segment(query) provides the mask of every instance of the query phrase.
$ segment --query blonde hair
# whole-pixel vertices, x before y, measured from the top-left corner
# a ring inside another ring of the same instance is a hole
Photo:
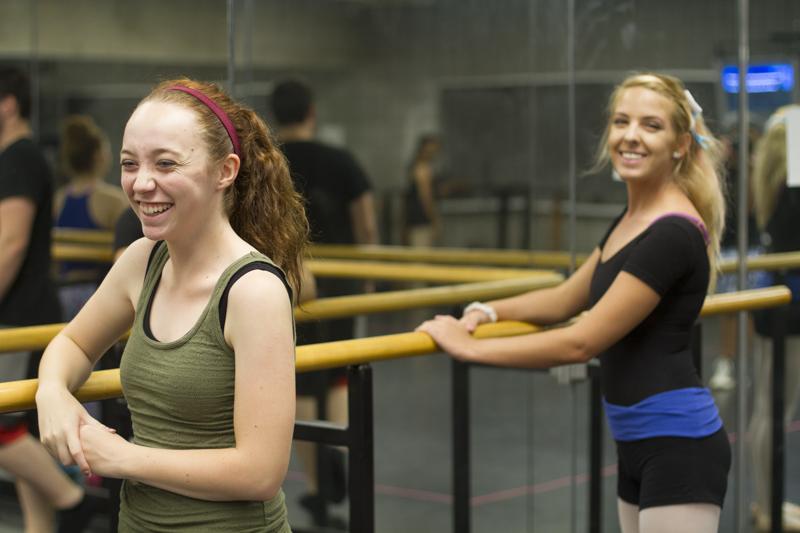
[[[623,92],[628,89],[640,87],[648,89],[670,100],[674,105],[671,121],[677,140],[688,134],[691,140],[686,154],[675,162],[672,177],[676,183],[687,196],[699,213],[709,233],[709,260],[714,272],[719,254],[720,239],[724,229],[725,219],[725,184],[723,178],[723,145],[710,133],[701,114],[693,114],[692,104],[687,96],[684,85],[679,79],[667,75],[651,73],[642,73],[630,76],[617,86],[610,98],[608,109],[609,121],[598,147],[594,169],[602,168],[610,162],[610,156],[607,145],[611,123],[611,117]]]
[[[754,209],[758,228],[764,230],[774,212],[778,196],[786,182],[787,174],[786,131],[785,114],[788,110],[800,108],[797,104],[779,108],[768,120],[766,130],[756,146],[754,153],[753,182]]]

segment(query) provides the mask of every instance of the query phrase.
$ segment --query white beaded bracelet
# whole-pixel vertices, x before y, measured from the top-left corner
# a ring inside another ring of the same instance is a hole
[[[484,313],[489,318],[490,322],[497,322],[497,313],[493,307],[485,303],[477,301],[474,301],[466,306],[462,314],[465,315],[472,311],[480,311]]]

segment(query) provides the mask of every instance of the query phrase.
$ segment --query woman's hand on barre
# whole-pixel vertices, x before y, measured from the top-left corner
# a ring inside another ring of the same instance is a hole
[[[435,319],[426,321],[416,328],[416,331],[424,332],[431,336],[432,338],[441,349],[457,359],[467,361],[474,357],[476,353],[476,348],[478,341],[471,336],[465,324],[452,316],[448,315],[436,315]],[[478,313],[473,312],[468,315],[473,315]]]
[[[485,312],[478,310],[473,310],[464,314],[458,322],[470,333],[474,332],[476,328],[480,325],[491,321],[489,317]]]
[[[77,464],[85,475],[89,475],[91,471],[90,465],[85,456],[80,437],[81,426],[92,426],[98,428],[107,433],[116,433],[113,429],[109,428],[93,418],[71,393],[65,389],[53,388],[41,388],[37,391],[36,399],[41,440],[44,445],[55,458],[65,465]]]

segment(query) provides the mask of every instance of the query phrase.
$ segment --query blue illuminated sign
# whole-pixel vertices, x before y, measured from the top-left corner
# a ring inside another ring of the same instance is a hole
[[[759,93],[790,92],[794,85],[794,70],[792,64],[762,64],[748,66],[746,81],[748,93]],[[724,66],[721,73],[721,82],[724,91],[728,93],[738,93],[739,87],[739,72],[737,66]]]

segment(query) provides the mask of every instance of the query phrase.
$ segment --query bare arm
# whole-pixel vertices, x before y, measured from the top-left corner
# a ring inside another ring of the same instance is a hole
[[[128,207],[128,201],[124,193],[120,187],[114,186],[102,182],[97,184],[96,188],[89,198],[89,210],[95,222],[103,229],[110,230],[114,230],[116,224],[119,217]]]
[[[234,412],[235,447],[220,449],[175,450],[148,448],[131,444],[117,436],[86,427],[81,434],[84,445],[93,449],[87,456],[94,471],[106,475],[134,480],[194,498],[216,501],[246,500],[251,501],[267,500],[275,495],[283,482],[288,465],[294,421],[294,346],[292,334],[292,309],[283,284],[273,275],[260,271],[252,271],[236,282],[230,293],[229,312],[225,335],[235,353],[236,362]]]
[[[573,275],[556,287],[537,290],[513,297],[488,302],[496,311],[498,320],[517,320],[542,325],[549,325],[561,323],[571,318],[586,309],[588,305],[591,279],[600,257],[600,249],[596,249]],[[488,321],[488,317],[480,311],[474,311],[464,318],[464,323],[471,332],[478,324]]]
[[[0,200],[0,301],[4,298],[17,276],[25,258],[31,235],[36,209],[35,205],[30,198],[19,196],[15,196]]]
[[[378,239],[377,225],[375,215],[374,198],[371,191],[366,191],[350,203],[349,208],[350,216],[355,238],[357,244],[378,244]]]
[[[100,286],[79,313],[51,342],[45,350],[39,369],[39,385],[36,395],[41,437],[43,442],[53,455],[65,464],[77,463],[85,471],[89,470],[81,448],[78,433],[79,426],[92,423],[104,428],[88,414],[72,395],[86,380],[98,359],[108,350],[131,325],[134,315],[134,301],[141,289],[147,258],[153,245],[152,241],[141,239],[130,246],[120,261],[115,263]]]
[[[459,359],[502,366],[543,368],[566,364],[586,362],[620,340],[647,317],[659,303],[660,297],[651,287],[627,272],[621,272],[598,303],[574,324],[561,328],[524,336],[477,340],[470,336],[465,329],[452,317],[441,317],[423,324],[419,329],[430,334],[441,348]]]

